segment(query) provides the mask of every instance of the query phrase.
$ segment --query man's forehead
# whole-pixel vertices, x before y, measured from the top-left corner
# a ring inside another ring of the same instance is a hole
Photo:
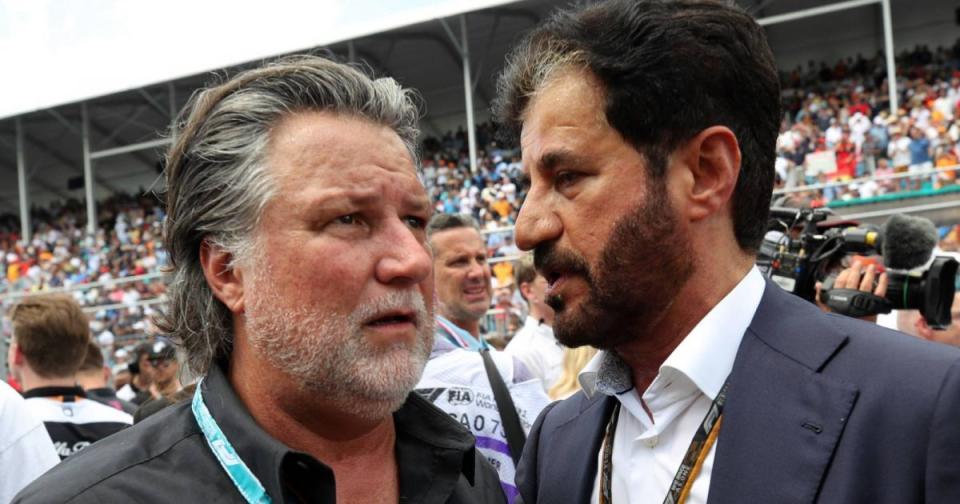
[[[330,168],[338,175],[351,175],[349,168],[370,164],[392,171],[418,178],[418,173],[411,154],[397,132],[387,126],[356,116],[323,111],[312,111],[289,114],[272,129],[267,149],[268,168],[276,173],[296,176],[309,174],[318,168]]]
[[[484,243],[481,233],[477,230],[471,227],[456,227],[435,232],[431,240],[433,242],[435,252],[439,254],[460,253],[471,251],[475,249],[485,252]]]
[[[608,125],[604,108],[604,94],[602,85],[592,73],[582,69],[572,68],[558,73],[550,78],[531,98],[521,118],[520,140],[522,163],[524,172],[546,160],[550,161],[549,156],[555,155],[556,144],[569,144],[584,141],[583,132],[593,129],[602,129]]]

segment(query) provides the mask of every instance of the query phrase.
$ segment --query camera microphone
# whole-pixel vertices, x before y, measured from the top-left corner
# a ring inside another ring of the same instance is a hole
[[[930,259],[937,243],[938,235],[935,225],[929,219],[904,215],[893,215],[884,224],[882,228],[882,256],[884,265],[889,269],[898,270],[909,270],[925,265]]]

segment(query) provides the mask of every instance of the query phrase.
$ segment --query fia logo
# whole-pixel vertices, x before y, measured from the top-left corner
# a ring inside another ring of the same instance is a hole
[[[448,402],[452,405],[465,405],[472,404],[473,400],[473,393],[471,390],[464,388],[450,388],[448,391]]]

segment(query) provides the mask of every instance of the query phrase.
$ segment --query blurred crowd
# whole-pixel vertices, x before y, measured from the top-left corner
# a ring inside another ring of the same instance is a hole
[[[777,145],[777,188],[788,189],[808,185],[857,180],[849,184],[823,187],[808,193],[816,206],[828,205],[832,202],[868,199],[887,193],[910,191],[937,191],[957,185],[957,166],[960,155],[960,44],[959,39],[954,47],[931,50],[926,46],[919,46],[897,57],[898,79],[898,111],[891,113],[884,58],[882,52],[870,59],[860,56],[838,60],[834,65],[809,63],[807,67],[782,74],[785,115]],[[896,174],[917,174],[901,178],[886,178]]]
[[[954,47],[933,50],[921,45],[897,57],[899,112],[890,115],[884,56],[843,58],[832,65],[822,61],[782,73],[784,117],[777,146],[776,188],[788,190],[809,185],[817,188],[798,194],[817,207],[893,193],[950,191],[959,186],[956,168],[960,159],[960,39]],[[160,273],[167,260],[160,237],[164,213],[160,200],[153,194],[130,195],[118,194],[98,203],[98,224],[95,236],[86,236],[84,203],[74,200],[32,210],[33,236],[29,243],[22,242],[16,215],[0,215],[0,264],[3,274],[0,295],[66,289],[90,313],[94,331],[104,348],[129,348],[150,334],[149,320],[154,311],[149,300],[159,300],[165,289]],[[476,126],[477,170],[471,173],[467,133],[463,128],[423,140],[423,180],[437,212],[470,215],[480,223],[492,269],[494,297],[485,327],[498,337],[508,337],[521,326],[527,310],[513,282],[515,261],[520,252],[513,240],[512,227],[525,194],[519,148],[499,144],[494,124],[487,122]],[[942,250],[960,249],[956,226],[941,228]],[[924,173],[915,177],[884,179],[899,173]],[[124,277],[146,277],[133,282],[116,282]],[[853,181],[845,185],[828,184]]]
[[[98,224],[95,236],[86,235],[86,208],[77,200],[53,204],[47,208],[34,208],[31,214],[33,232],[31,240],[25,243],[21,238],[18,218],[8,215],[0,217],[0,264],[4,275],[0,287],[0,295],[9,295],[2,304],[11,305],[23,294],[64,289],[89,312],[94,332],[105,346],[112,346],[115,340],[134,342],[146,334],[152,309],[148,300],[156,300],[166,290],[160,274],[167,260],[160,237],[164,212],[158,199],[149,193],[136,196],[117,194],[98,203]],[[131,277],[141,278],[136,281],[124,281]]]

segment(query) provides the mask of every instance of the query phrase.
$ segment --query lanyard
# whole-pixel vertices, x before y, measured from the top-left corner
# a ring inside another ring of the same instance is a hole
[[[681,504],[686,501],[704,460],[709,452],[719,433],[723,409],[726,399],[728,383],[724,383],[716,398],[708,409],[703,421],[699,425],[687,451],[682,460],[664,500],[664,504]],[[612,449],[620,411],[620,401],[616,402],[606,428],[603,445],[603,465],[600,477],[600,504],[612,504],[612,496],[611,483],[613,472]]]
[[[198,382],[192,402],[192,411],[211,450],[237,489],[248,503],[270,504],[271,500],[261,483],[238,455],[210,413],[203,400],[201,390],[202,380]]]
[[[436,322],[444,331],[449,341],[457,347],[469,350],[475,350],[471,344],[462,334],[469,334],[469,333],[445,321],[441,318],[437,317]],[[487,348],[487,345],[480,339],[479,341],[480,349]]]

